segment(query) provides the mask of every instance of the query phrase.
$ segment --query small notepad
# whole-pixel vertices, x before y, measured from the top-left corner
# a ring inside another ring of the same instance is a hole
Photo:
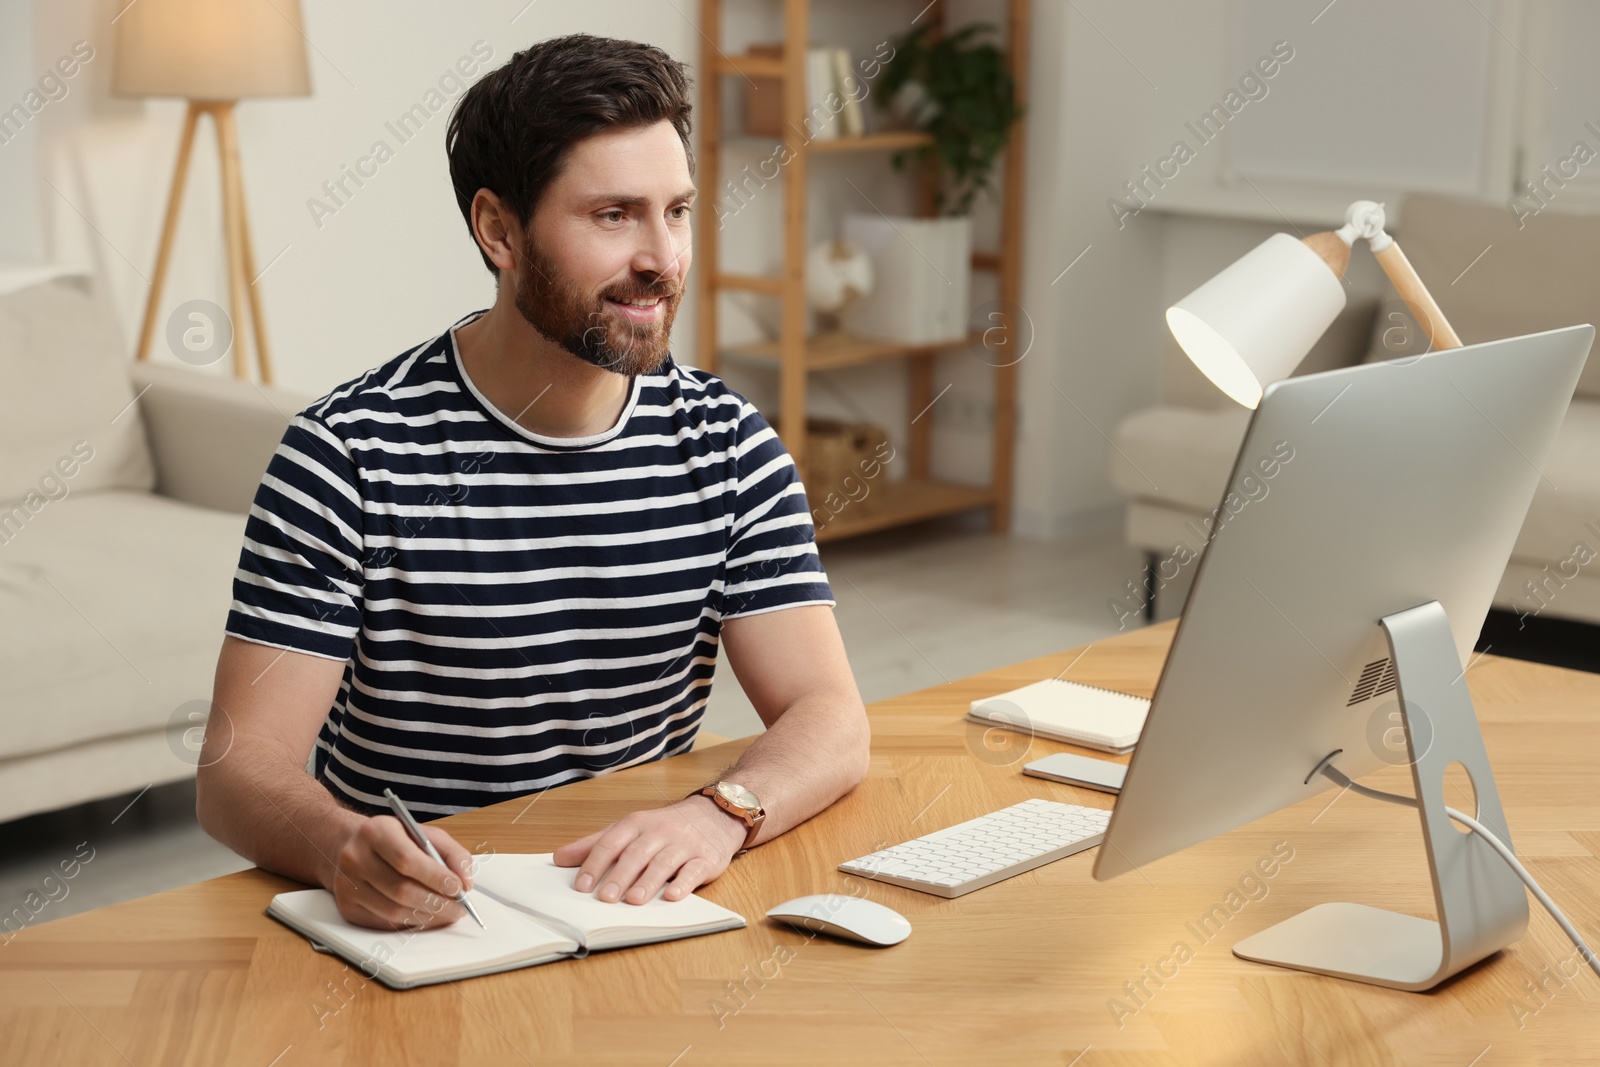
[[[1150,704],[1149,699],[1053,678],[970,703],[969,720],[1117,754],[1130,752],[1138,741]]]

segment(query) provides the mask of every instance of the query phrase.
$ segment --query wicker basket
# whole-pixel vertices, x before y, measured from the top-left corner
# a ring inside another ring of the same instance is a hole
[[[883,487],[888,479],[882,463],[882,447],[888,443],[888,434],[882,427],[868,423],[854,423],[809,416],[806,422],[805,466],[807,471],[804,481],[809,507],[814,510],[825,506],[838,511],[842,503],[860,515],[875,511],[884,496]],[[773,428],[782,434],[780,420],[772,419]]]

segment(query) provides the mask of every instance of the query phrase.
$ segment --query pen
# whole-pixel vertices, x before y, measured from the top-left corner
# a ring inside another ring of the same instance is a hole
[[[400,799],[391,789],[385,788],[384,793],[393,812],[405,827],[412,838],[434,860],[447,867],[439,853]],[[478,924],[481,928],[486,929],[485,924],[467,897],[465,888],[455,899]]]

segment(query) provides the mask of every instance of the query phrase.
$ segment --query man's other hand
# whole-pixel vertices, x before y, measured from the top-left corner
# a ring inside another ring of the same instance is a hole
[[[402,824],[393,816],[379,815],[362,821],[340,849],[332,888],[340,914],[354,924],[382,929],[425,928],[449,925],[463,918],[466,911],[453,899],[471,885],[472,854],[441,829],[422,827],[447,866],[438,863],[413,841]]]
[[[665,884],[665,900],[679,900],[721,875],[744,840],[746,831],[740,821],[720,808],[708,797],[698,795],[665,807],[635,812],[603,829],[555,850],[553,863],[565,867],[581,864],[574,889],[587,893],[599,884],[598,900],[642,904],[654,898]]]

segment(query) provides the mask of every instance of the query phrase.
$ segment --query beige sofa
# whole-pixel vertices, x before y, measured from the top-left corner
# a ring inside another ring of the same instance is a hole
[[[133,363],[106,306],[91,296],[83,279],[65,278],[0,292],[0,701],[6,728],[0,732],[0,821],[192,776],[199,721],[189,716],[208,702],[248,507],[289,417],[313,399],[215,376],[209,369]]]
[[[1460,337],[1469,344],[1582,323],[1600,324],[1600,217],[1544,212],[1521,229],[1505,207],[1421,195],[1406,199],[1395,235]],[[1197,373],[1170,360],[1169,371],[1186,393],[1214,406],[1167,403],[1128,415],[1115,430],[1110,475],[1115,486],[1129,496],[1125,537],[1155,560],[1165,560],[1180,543],[1197,553],[1202,545],[1203,520],[1218,506],[1250,414],[1213,390],[1198,390],[1179,376]],[[1600,622],[1600,561],[1580,569],[1581,560],[1600,558],[1600,352],[1592,352],[1495,598],[1495,606],[1528,617]],[[1396,299],[1349,308],[1296,373],[1367,360],[1398,358],[1418,352],[1419,333]],[[1191,572],[1157,591],[1158,615],[1164,618],[1180,611]],[[1139,590],[1129,589],[1121,607],[1136,611]]]

